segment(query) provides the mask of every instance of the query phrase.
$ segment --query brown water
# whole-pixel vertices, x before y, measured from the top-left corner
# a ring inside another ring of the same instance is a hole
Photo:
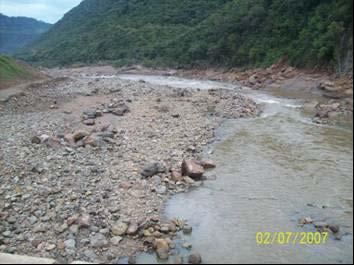
[[[173,197],[166,206],[166,216],[170,218],[177,217],[187,219],[194,229],[191,237],[185,239],[193,244],[193,249],[202,255],[204,263],[353,263],[353,134],[352,127],[327,127],[314,124],[300,112],[301,99],[294,100],[282,98],[248,90],[242,90],[257,101],[264,104],[265,110],[262,117],[247,120],[227,121],[218,131],[219,141],[209,148],[213,150],[211,157],[217,162],[218,168],[209,174],[217,175],[217,180],[204,182],[203,186],[190,192]],[[326,244],[314,246],[285,245],[257,246],[255,237],[257,232],[292,232],[315,231],[312,225],[304,228],[298,226],[298,219],[308,216],[317,221],[323,221],[339,225],[344,236],[340,242],[331,237]],[[193,88],[224,88],[235,89],[233,85],[220,83],[191,80],[170,77],[136,76],[120,76],[125,79],[142,80],[156,84]],[[147,263],[156,262],[153,256],[143,255],[137,259],[139,263]]]

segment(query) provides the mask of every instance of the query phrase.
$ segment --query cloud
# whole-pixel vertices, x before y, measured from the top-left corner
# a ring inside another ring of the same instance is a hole
[[[67,12],[71,9],[79,4],[83,0],[0,0],[0,13],[10,16],[23,16],[35,18],[46,22],[53,23],[57,22]]]

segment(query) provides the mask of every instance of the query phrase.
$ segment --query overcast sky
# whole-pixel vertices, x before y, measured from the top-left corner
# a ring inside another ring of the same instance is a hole
[[[0,12],[8,16],[21,16],[30,17],[50,23],[55,23],[68,11],[79,4],[83,0],[0,0]]]

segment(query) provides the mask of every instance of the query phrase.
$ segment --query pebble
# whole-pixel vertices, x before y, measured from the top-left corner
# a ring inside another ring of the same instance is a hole
[[[120,236],[124,235],[127,231],[128,230],[128,226],[127,224],[122,222],[120,222],[116,223],[116,224],[112,226],[111,230],[112,234],[116,236]]]
[[[90,239],[90,243],[92,247],[97,248],[102,248],[108,246],[109,243],[108,242],[106,238],[103,234],[97,234],[93,236]]]
[[[192,253],[194,254],[189,255],[188,259],[188,263],[191,264],[200,264],[202,263],[202,259],[200,254],[196,253]]]

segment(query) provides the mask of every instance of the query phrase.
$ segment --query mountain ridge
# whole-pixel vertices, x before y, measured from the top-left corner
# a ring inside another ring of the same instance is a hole
[[[298,0],[197,0],[193,1],[177,0],[86,0],[70,11],[56,24],[21,54],[22,58],[38,64],[67,65],[79,62],[88,63],[107,61],[122,65],[138,63],[150,65],[177,67],[215,66],[232,67],[250,67],[270,65],[282,58],[287,58],[292,65],[299,67],[323,67],[336,69],[341,72],[347,71],[351,67],[340,61],[348,61],[348,56],[343,54],[343,45],[340,40],[346,37],[345,50],[352,49],[352,0]]]
[[[51,24],[31,18],[21,16],[15,17],[10,17],[0,13],[0,53],[10,54],[14,53],[37,38],[39,35],[48,30]]]

